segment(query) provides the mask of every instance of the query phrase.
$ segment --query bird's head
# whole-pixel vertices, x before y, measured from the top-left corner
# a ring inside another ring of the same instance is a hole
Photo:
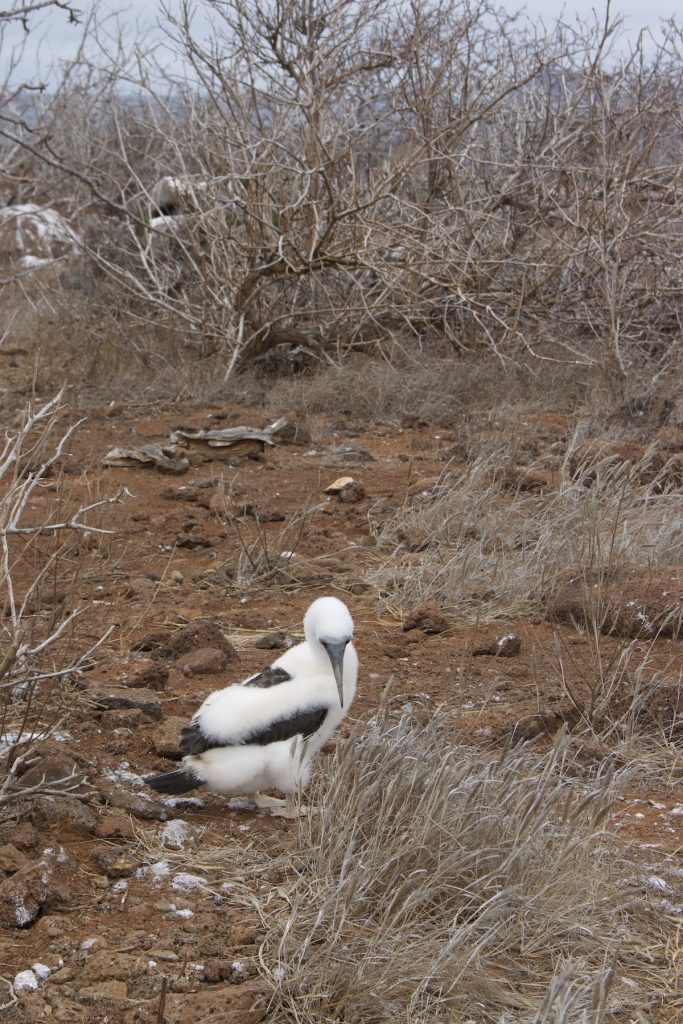
[[[311,604],[304,618],[304,630],[306,641],[313,647],[320,645],[328,655],[332,667],[342,707],[344,702],[343,683],[343,666],[345,649],[353,636],[354,624],[348,609],[344,603],[335,597],[324,597],[318,599]]]

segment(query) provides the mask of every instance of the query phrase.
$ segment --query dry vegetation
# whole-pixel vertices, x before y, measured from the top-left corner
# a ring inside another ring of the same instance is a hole
[[[166,564],[138,612],[121,611],[130,556],[109,548],[107,506],[121,500],[84,470],[75,499],[61,470],[77,425],[60,390],[65,386],[98,417],[108,402],[173,402],[177,409],[240,401],[257,413],[287,410],[312,429],[312,449],[389,424],[406,473],[387,496],[371,497],[343,537],[320,528],[321,501],[308,493],[273,524],[247,508],[239,474],[222,469],[205,509],[229,550],[192,576],[193,599],[302,601],[323,586],[363,603],[365,618],[398,624],[414,606],[433,601],[459,630],[526,622],[546,628],[546,662],[530,665],[539,708],[494,751],[481,752],[456,705],[474,676],[472,644],[463,642],[450,705],[398,716],[392,676],[371,718],[338,742],[309,798],[321,810],[302,822],[290,845],[244,846],[234,832],[212,848],[170,855],[187,870],[230,881],[232,898],[261,921],[257,968],[268,985],[268,1019],[277,1022],[563,1024],[674,1021],[681,999],[676,906],[656,912],[654,895],[634,886],[634,863],[612,824],[615,804],[631,786],[662,787],[676,801],[681,778],[680,576],[659,610],[623,598],[635,578],[646,584],[681,564],[683,168],[683,33],[673,20],[656,47],[625,43],[610,16],[578,30],[562,25],[533,31],[487,3],[320,0],[184,0],[162,17],[173,61],[113,38],[97,10],[87,19],[80,58],[45,92],[7,80],[0,101],[0,196],[5,204],[54,204],[78,232],[78,251],[29,272],[9,249],[2,253],[0,356],[29,351],[35,374],[21,388],[59,397],[25,402],[10,388],[0,389],[5,441],[0,457],[0,735],[3,739],[0,802],[76,789],[85,773],[54,779],[29,774],[39,741],[86,704],[79,687],[115,628],[121,659],[153,618],[178,542],[157,545]],[[170,856],[139,824],[131,845],[143,865]],[[160,217],[156,183],[167,174],[181,183],[178,210]],[[111,599],[112,621],[84,627],[100,592]],[[165,1022],[166,981],[149,996],[150,1021]],[[440,470],[422,481],[419,461],[429,449]],[[289,460],[276,486],[284,488],[304,462]],[[32,5],[16,5],[0,21],[29,17]],[[557,612],[568,579],[579,597]],[[197,26],[200,14],[212,21],[210,41]],[[329,566],[352,550],[351,569]],[[401,450],[402,422],[416,448]]]
[[[575,473],[562,472],[557,490],[551,489],[548,467],[518,467],[502,437],[498,436],[496,453],[470,456],[465,472],[444,472],[433,488],[414,497],[390,518],[378,517],[375,528],[379,550],[387,553],[386,563],[370,575],[392,603],[405,609],[430,599],[475,622],[540,612],[560,571],[572,568],[583,574],[597,568],[608,574],[613,566],[631,563],[643,566],[678,563],[683,553],[679,516],[680,488],[670,480],[667,464],[646,483],[640,483],[651,461],[648,456],[632,465],[609,458],[581,464]],[[600,617],[601,609],[595,609],[589,618]]]

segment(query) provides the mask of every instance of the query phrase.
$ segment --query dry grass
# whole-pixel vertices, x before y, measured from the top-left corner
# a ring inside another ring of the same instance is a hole
[[[231,905],[260,916],[263,936],[259,952],[260,971],[273,987],[267,1019],[275,1024],[343,1021],[347,1024],[413,1024],[442,1021],[478,1024],[606,1024],[672,1004],[676,996],[676,924],[658,909],[658,894],[642,886],[642,869],[615,846],[610,831],[610,810],[631,772],[612,773],[603,762],[587,783],[577,781],[570,749],[563,737],[541,758],[524,748],[506,752],[494,761],[470,749],[451,745],[446,727],[435,717],[426,729],[384,711],[358,735],[339,743],[306,798],[316,809],[300,823],[298,841],[284,852],[259,836],[231,847],[198,843],[175,853],[159,845],[158,832],[141,831],[145,861],[167,860],[174,868],[200,873],[207,893],[228,894]]]
[[[451,748],[436,723],[426,730],[384,718],[372,723],[362,737],[340,744],[310,799],[321,808],[302,825],[295,874],[278,891],[288,897],[266,906],[250,889],[249,904],[260,907],[266,932],[263,964],[277,956],[279,969],[273,973],[275,995],[268,1019],[303,1023],[342,1019],[346,1023],[440,1021],[596,1022],[609,1019],[621,1004],[634,1009],[638,999],[620,983],[623,973],[647,987],[666,963],[642,958],[646,941],[604,831],[616,789],[613,778],[599,772],[589,789],[563,778],[565,751],[561,742],[539,761],[523,751],[509,752],[494,763],[468,750]]]
[[[658,653],[656,641],[644,644],[636,640],[608,640],[596,628],[587,630],[586,643],[579,646],[568,644],[561,634],[555,636],[554,666],[564,694],[569,700],[572,725],[580,760],[586,747],[589,764],[596,751],[613,763],[628,766],[634,778],[651,784],[656,779],[663,785],[677,786],[683,778],[683,750],[681,746],[681,714],[683,707],[681,692],[681,670],[674,655]]]
[[[498,455],[479,455],[462,471],[446,472],[430,495],[419,495],[388,520],[375,519],[374,530],[382,564],[366,577],[394,607],[406,609],[428,598],[457,613],[460,622],[480,622],[541,612],[544,594],[561,571],[573,565],[585,569],[615,566],[626,562],[644,565],[676,564],[683,554],[683,540],[676,511],[681,497],[665,486],[665,469],[648,483],[641,483],[645,464],[625,465],[608,460],[583,466],[573,477],[564,469],[558,490],[536,493],[508,488]]]
[[[306,415],[323,414],[395,422],[408,412],[432,423],[452,420],[453,416],[470,409],[498,403],[504,393],[506,400],[531,401],[539,394],[539,362],[520,353],[512,360],[503,363],[491,353],[457,355],[442,344],[433,343],[416,352],[412,342],[396,343],[379,358],[360,356],[348,357],[342,365],[323,366],[311,373],[271,377],[246,371],[237,382],[248,402],[264,402],[275,411],[294,410]],[[581,368],[553,365],[552,372],[543,371],[542,384],[543,394],[553,396],[558,406],[572,404],[585,386],[585,374]]]

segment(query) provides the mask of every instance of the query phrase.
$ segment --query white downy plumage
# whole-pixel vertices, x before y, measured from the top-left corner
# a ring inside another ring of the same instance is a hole
[[[254,795],[258,805],[282,808],[283,802],[258,795],[261,790],[276,789],[287,796],[285,815],[294,814],[293,795],[308,784],[312,760],[348,712],[356,690],[358,659],[352,642],[353,622],[347,607],[335,597],[323,597],[312,603],[304,619],[305,641],[286,652],[266,670],[209,695],[182,733],[180,748],[185,754],[181,770],[147,778],[150,785],[162,793],[179,793],[203,786],[214,792],[230,795]]]

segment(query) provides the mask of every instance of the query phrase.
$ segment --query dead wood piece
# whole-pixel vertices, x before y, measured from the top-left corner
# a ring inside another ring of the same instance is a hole
[[[186,446],[196,446],[216,448],[226,447],[233,448],[246,442],[261,444],[261,451],[265,445],[275,445],[270,430],[260,430],[256,428],[237,427],[208,430],[191,428],[179,426],[173,429],[170,436],[171,443]]]
[[[178,456],[175,444],[168,445],[152,444],[153,445],[113,448],[102,460],[103,466],[131,468],[146,465],[154,466],[161,471],[178,474],[186,472],[189,468],[189,462],[186,458]]]

